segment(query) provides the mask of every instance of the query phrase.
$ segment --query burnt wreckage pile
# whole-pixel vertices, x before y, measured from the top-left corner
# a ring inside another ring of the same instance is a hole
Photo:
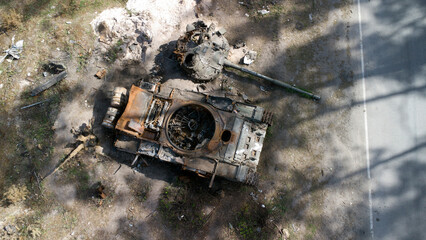
[[[201,175],[211,177],[210,188],[216,175],[232,180],[249,184],[254,184],[258,178],[256,172],[267,128],[272,123],[272,114],[260,107],[237,101],[224,97],[212,96],[201,93],[171,88],[158,84],[142,82],[140,86],[132,86],[130,91],[118,86],[114,91],[110,106],[102,124],[106,128],[114,129],[117,133],[116,148],[129,153],[151,157],[167,162],[181,165],[184,169],[193,171]],[[198,81],[208,81],[217,77],[222,71],[224,66],[232,67],[272,82],[293,90],[314,99],[319,100],[318,96],[230,63],[226,58],[229,51],[229,45],[224,35],[226,31],[222,29],[216,30],[213,24],[207,27],[203,22],[199,21],[187,26],[187,33],[179,39],[174,52],[182,68]]]

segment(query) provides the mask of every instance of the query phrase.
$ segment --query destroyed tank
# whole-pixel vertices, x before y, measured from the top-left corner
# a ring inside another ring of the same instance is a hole
[[[102,124],[104,127],[116,130],[117,136],[115,146],[118,150],[159,160],[180,165],[187,170],[193,171],[203,176],[211,177],[210,188],[216,175],[234,181],[250,184],[255,184],[257,177],[256,171],[267,129],[272,120],[272,114],[260,107],[237,101],[224,97],[212,96],[201,93],[170,88],[157,84],[144,82],[139,86],[132,86],[128,92],[125,88],[116,88],[112,97],[110,106]]]
[[[174,52],[180,65],[190,76],[199,81],[209,81],[217,78],[222,71],[224,67],[228,67],[236,69],[254,76],[268,81],[298,93],[314,100],[320,100],[320,97],[309,92],[278,80],[271,78],[250,70],[239,66],[227,60],[227,57],[230,49],[229,44],[224,35],[227,31],[222,28],[216,29],[216,25],[212,24],[208,26],[202,21],[198,21],[191,24],[187,25],[185,34],[178,39],[175,50]]]

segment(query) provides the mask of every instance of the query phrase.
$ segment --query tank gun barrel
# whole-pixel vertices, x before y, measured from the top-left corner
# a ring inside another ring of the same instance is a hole
[[[314,94],[296,87],[286,83],[276,80],[258,73],[245,68],[239,66],[225,59],[223,65],[224,63],[224,66],[233,68],[249,74],[260,78],[271,82],[282,87],[286,88],[308,97],[316,101],[320,101],[320,96]]]

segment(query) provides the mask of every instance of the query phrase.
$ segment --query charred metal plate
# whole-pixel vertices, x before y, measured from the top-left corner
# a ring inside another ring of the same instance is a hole
[[[130,90],[129,98],[124,112],[118,121],[116,125],[116,129],[124,132],[133,136],[138,137],[142,134],[144,128],[142,124],[145,119],[151,103],[153,96],[153,94],[146,91],[136,86],[132,86]],[[129,127],[130,121],[132,128]],[[137,131],[133,130],[137,128]]]

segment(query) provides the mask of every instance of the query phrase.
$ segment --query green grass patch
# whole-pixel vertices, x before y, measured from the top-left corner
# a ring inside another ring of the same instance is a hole
[[[266,239],[270,232],[265,228],[266,224],[266,221],[268,217],[268,213],[266,209],[260,206],[256,203],[245,203],[242,207],[237,214],[236,219],[233,225],[235,226],[236,233],[243,239]]]
[[[105,60],[109,63],[114,63],[118,57],[121,52],[122,52],[122,48],[121,47],[123,44],[124,43],[122,39],[120,39],[113,45],[112,45],[106,53],[105,56]]]
[[[170,227],[175,231],[178,236],[185,236],[190,237],[197,233],[207,222],[209,215],[204,213],[203,214],[203,209],[206,205],[210,205],[216,198],[215,196],[211,195],[206,187],[196,183],[184,184],[178,181],[164,188],[159,201],[159,211],[162,218],[166,223]]]

